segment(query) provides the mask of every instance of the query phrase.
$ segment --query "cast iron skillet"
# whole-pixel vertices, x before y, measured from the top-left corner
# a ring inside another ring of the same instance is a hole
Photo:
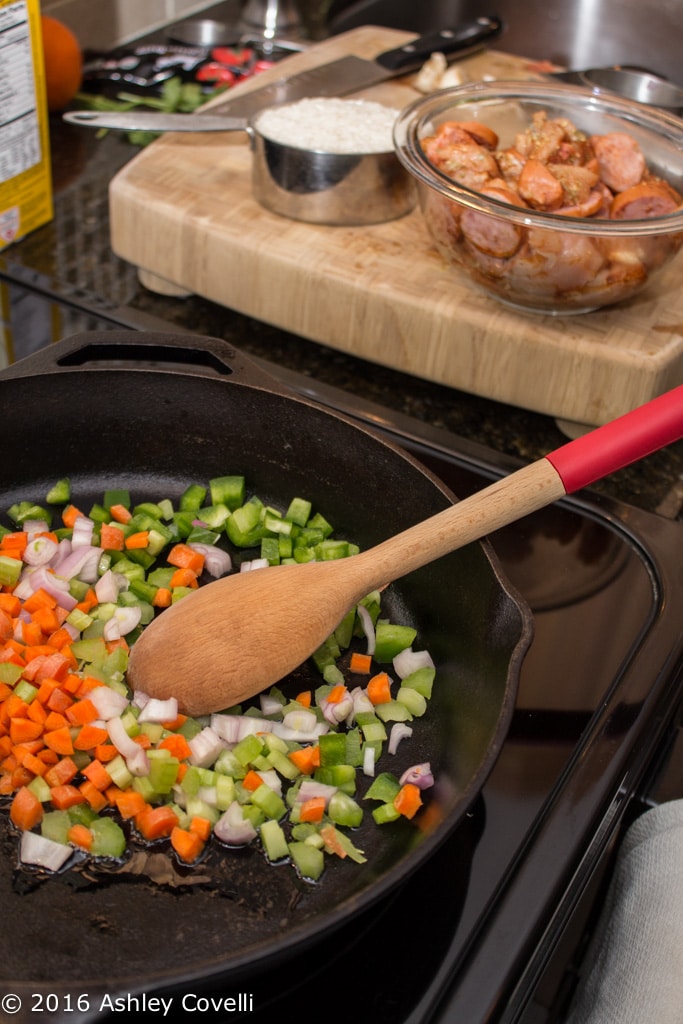
[[[279,963],[337,927],[393,889],[427,859],[473,803],[500,751],[513,709],[521,661],[531,639],[531,614],[503,578],[487,543],[470,545],[393,585],[384,597],[388,615],[418,627],[419,646],[429,648],[439,668],[429,714],[418,722],[412,742],[402,744],[391,767],[398,773],[410,764],[429,759],[437,779],[424,821],[379,828],[369,820],[353,838],[369,859],[363,868],[340,860],[330,865],[317,886],[301,884],[290,866],[268,866],[259,850],[216,851],[191,871],[180,868],[164,844],[152,851],[137,849],[122,870],[93,871],[87,866],[48,880],[17,867],[16,839],[3,822],[0,847],[0,904],[3,914],[2,976],[13,991],[143,990],[169,982],[220,976],[232,980],[246,972]],[[245,473],[251,491],[281,506],[296,494],[309,497],[337,531],[366,547],[445,507],[453,498],[435,477],[399,449],[343,418],[283,390],[229,345],[216,339],[116,331],[78,335],[17,363],[0,374],[0,406],[3,411],[3,457],[0,461],[1,508],[21,499],[43,500],[48,487],[63,475],[71,478],[74,503],[88,508],[111,486],[128,486],[135,501],[178,496],[189,483],[228,473]],[[300,690],[305,667],[292,685]]]

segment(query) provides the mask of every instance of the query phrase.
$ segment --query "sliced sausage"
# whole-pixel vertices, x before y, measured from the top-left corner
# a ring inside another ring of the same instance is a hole
[[[611,205],[610,216],[614,219],[641,219],[659,216],[670,213],[677,209],[681,203],[681,198],[672,187],[663,181],[655,179],[650,181],[641,182],[619,193],[614,199]]]
[[[622,192],[640,182],[646,170],[646,163],[644,155],[637,141],[626,133],[612,132],[601,136],[592,136],[591,142],[599,167],[600,177],[609,188],[616,192]]]
[[[564,203],[564,191],[561,183],[552,173],[546,165],[533,158],[527,160],[520,174],[517,185],[520,195],[531,206],[540,210],[550,210],[558,208]]]

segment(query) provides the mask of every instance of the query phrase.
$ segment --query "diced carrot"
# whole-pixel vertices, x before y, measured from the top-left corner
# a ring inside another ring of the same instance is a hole
[[[77,701],[68,708],[65,713],[66,720],[74,725],[86,725],[98,718],[98,712],[91,700],[84,698]],[[76,682],[81,682],[77,678]]]
[[[99,603],[95,592],[93,588],[89,588],[84,597],[78,603],[76,606],[77,609],[86,613],[90,612]]]
[[[189,831],[196,833],[205,843],[209,838],[212,831],[212,824],[210,820],[200,815],[194,815],[190,822]]]
[[[128,535],[125,539],[125,548],[129,550],[137,550],[144,549],[148,546],[149,540],[149,530],[144,530]]]
[[[68,721],[65,716],[57,712],[49,712],[44,722],[45,731],[50,731],[62,728],[68,727]]]
[[[31,615],[40,609],[48,608],[51,609],[55,607],[57,603],[56,599],[43,588],[38,588],[27,598],[23,601],[23,610]]]
[[[14,788],[11,774],[6,772],[0,772],[0,795],[6,796],[13,792]]]
[[[419,787],[412,783],[405,783],[401,788],[394,799],[393,804],[397,811],[402,815],[410,819],[414,816],[422,805],[421,793]]]
[[[171,588],[180,587],[198,588],[198,579],[196,574],[190,568],[178,568],[171,577],[170,584]]]
[[[54,751],[49,748],[45,747],[35,755],[47,766],[55,765],[59,760],[59,755]]]
[[[22,760],[22,766],[32,773],[35,776],[41,777],[45,774],[47,767],[43,761],[37,756],[27,751]]]
[[[27,717],[28,705],[17,694],[12,693],[3,704],[3,708],[8,720],[18,717]]]
[[[311,822],[313,823],[320,822],[323,818],[325,810],[326,802],[324,797],[312,797],[302,803],[299,810],[299,818],[301,822]]]
[[[72,529],[76,521],[79,517],[83,517],[83,513],[78,508],[72,504],[68,504],[62,512],[62,520],[65,526]]]
[[[356,674],[369,674],[372,669],[372,657],[368,654],[357,652],[353,652],[350,657],[349,666],[350,671]]]
[[[79,769],[71,757],[66,756],[61,758],[53,765],[49,768],[44,777],[50,788],[63,784],[69,783],[78,773]]]
[[[156,807],[148,806],[135,816],[134,822],[137,829],[146,840],[150,841],[170,835],[173,828],[178,826],[178,817],[169,805],[161,805]]]
[[[188,716],[180,712],[175,719],[163,722],[162,725],[164,729],[174,732],[178,731],[187,720]]]
[[[104,523],[100,526],[100,544],[103,549],[109,551],[124,551],[125,536],[124,533],[119,527]]]
[[[18,744],[23,743],[29,740],[34,740],[42,734],[43,730],[42,724],[34,721],[29,718],[20,718],[16,717],[11,719],[10,724],[10,734],[13,744]]]
[[[70,827],[67,833],[67,837],[68,841],[77,846],[88,851],[92,848],[94,837],[92,832],[85,824],[77,823]]]
[[[348,693],[346,686],[342,684],[340,684],[333,687],[327,695],[326,700],[330,703],[339,703]]]
[[[50,634],[48,637],[49,645],[57,649],[61,650],[73,642],[73,638],[67,629],[62,626]]]
[[[58,629],[61,624],[54,608],[38,608],[32,615],[32,623],[40,627],[43,634],[47,637]]]
[[[169,750],[172,755],[182,761],[190,757],[192,752],[188,742],[182,734],[176,733],[172,733],[159,742],[158,747]]]
[[[99,812],[105,808],[109,803],[108,799],[89,779],[85,779],[78,787],[79,791],[93,810]]]
[[[93,752],[96,759],[104,764],[112,760],[117,756],[118,752],[117,748],[112,744],[107,741],[96,746]]]
[[[50,788],[50,801],[56,809],[63,810],[84,802],[85,798],[78,788],[70,784],[63,784]]]
[[[12,618],[16,618],[21,610],[22,605],[18,597],[13,594],[5,593],[0,593],[0,609],[2,610]]]
[[[82,773],[95,787],[101,791],[105,791],[111,783],[111,777],[102,763],[97,760],[92,760],[89,764],[82,769]]]
[[[133,741],[139,745],[143,749],[150,749],[152,745],[151,739],[147,734],[143,733],[139,733],[137,736],[132,737]]]
[[[27,717],[33,721],[40,724],[43,726],[48,714],[46,710],[40,702],[34,699],[28,706]]]
[[[43,816],[43,808],[42,804],[33,793],[25,785],[17,790],[10,807],[10,817],[14,825],[21,830],[29,831],[39,824]]]
[[[253,792],[263,785],[263,779],[259,773],[252,769],[250,769],[242,780],[242,785],[248,790]]]
[[[30,647],[35,647],[42,644],[44,636],[43,632],[38,623],[31,621],[21,621],[21,636],[25,644]]]
[[[134,790],[130,789],[119,791],[115,797],[115,803],[119,812],[124,819],[129,819],[134,818],[142,812],[147,806],[146,802],[141,794]]]
[[[316,768],[320,766],[320,749],[318,745],[312,746],[313,745],[294,750],[289,752],[288,757],[299,770],[302,774],[312,775]]]
[[[373,705],[377,705],[387,703],[391,700],[391,693],[390,688],[391,684],[391,680],[386,672],[380,672],[371,678],[368,682],[366,688],[367,695]]]
[[[73,742],[69,728],[65,726],[64,727],[49,731],[44,733],[44,737],[45,745],[59,754],[63,756],[71,755],[74,751]]]
[[[204,848],[205,842],[198,833],[175,826],[170,833],[171,844],[174,849],[182,861],[186,863],[192,863],[197,860]]]
[[[35,698],[38,701],[45,707],[54,689],[59,688],[60,684],[58,680],[50,678],[42,680]]]
[[[34,779],[33,773],[22,765],[18,765],[12,772],[12,782],[15,789],[21,788],[23,786],[28,786]]]
[[[337,830],[332,824],[323,826],[320,830],[320,835],[324,843],[327,850],[343,859],[347,856],[347,852],[339,841]]]
[[[204,568],[205,560],[205,556],[191,547],[189,544],[179,543],[172,547],[167,556],[168,563],[178,568],[190,569],[197,576],[201,575]]]
[[[53,711],[61,713],[65,713],[68,708],[74,703],[73,698],[61,688],[54,688],[47,702],[47,706]]]
[[[88,723],[82,726],[73,742],[74,750],[87,751],[94,750],[98,745],[106,742],[108,738],[108,734],[106,729],[100,726],[93,725]]]
[[[111,516],[115,521],[125,525],[127,523],[132,519],[132,513],[123,504],[115,504],[110,507],[109,511]]]
[[[152,606],[160,608],[165,608],[170,606],[172,602],[172,592],[169,588],[163,587],[159,587],[154,595],[152,599]]]
[[[295,698],[296,702],[300,704],[305,707],[310,707],[312,700],[312,695],[310,690],[300,692]]]

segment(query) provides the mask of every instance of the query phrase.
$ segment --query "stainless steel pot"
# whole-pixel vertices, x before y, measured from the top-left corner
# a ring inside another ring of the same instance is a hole
[[[358,226],[396,219],[410,212],[416,203],[416,191],[411,177],[401,165],[394,151],[352,154],[340,154],[300,148],[273,141],[260,133],[258,126],[259,115],[250,120],[216,115],[194,114],[162,114],[151,112],[100,113],[88,110],[78,110],[65,113],[63,118],[70,123],[101,129],[160,132],[173,131],[210,132],[219,131],[243,131],[247,133],[252,151],[252,185],[254,197],[260,204],[272,212],[291,219],[332,226]]]

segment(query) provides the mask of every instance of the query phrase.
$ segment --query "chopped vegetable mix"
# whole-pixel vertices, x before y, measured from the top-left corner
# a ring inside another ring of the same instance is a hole
[[[195,864],[212,841],[231,847],[259,844],[269,862],[290,862],[303,879],[316,881],[330,856],[363,863],[366,859],[348,834],[363,822],[369,801],[377,825],[414,817],[422,807],[424,790],[433,784],[429,763],[415,765],[398,778],[388,771],[375,774],[378,760],[412,735],[412,721],[425,713],[436,671],[428,651],[414,651],[415,630],[383,619],[379,591],[368,595],[312,657],[321,675],[320,685],[290,699],[276,686],[248,708],[234,708],[199,719],[179,714],[176,700],[157,700],[128,690],[126,672],[130,647],[152,618],[208,580],[235,571],[255,571],[261,566],[350,556],[359,548],[333,537],[333,527],[302,498],[294,498],[283,512],[246,493],[244,477],[227,475],[203,485],[190,484],[175,506],[169,499],[135,504],[125,489],[107,491],[100,502],[84,512],[66,479],[55,482],[40,506],[23,500],[7,510],[8,525],[0,525],[0,799],[21,839],[21,862],[54,871],[82,857],[125,858],[129,828],[144,842],[167,844],[184,865]],[[358,775],[374,778],[364,798],[358,797]]]

